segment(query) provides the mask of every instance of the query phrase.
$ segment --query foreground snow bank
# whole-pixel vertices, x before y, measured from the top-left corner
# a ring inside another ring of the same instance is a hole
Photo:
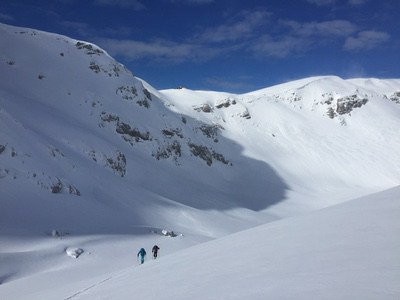
[[[135,299],[400,299],[400,186],[393,189],[309,214],[272,223],[206,243],[147,263],[130,271],[119,278],[112,279],[82,295],[81,299],[127,299],[134,295]]]

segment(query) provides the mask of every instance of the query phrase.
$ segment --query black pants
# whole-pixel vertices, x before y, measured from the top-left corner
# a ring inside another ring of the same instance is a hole
[[[155,252],[157,251],[153,252],[153,257],[156,258],[157,258],[157,252]]]

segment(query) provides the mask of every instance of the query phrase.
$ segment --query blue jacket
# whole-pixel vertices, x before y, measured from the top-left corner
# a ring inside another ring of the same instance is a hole
[[[137,256],[139,256],[139,255],[143,257],[146,255],[146,252],[144,248],[141,248],[138,253]]]

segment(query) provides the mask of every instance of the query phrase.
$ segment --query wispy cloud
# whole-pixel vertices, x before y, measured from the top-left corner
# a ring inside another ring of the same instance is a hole
[[[350,22],[345,20],[330,20],[332,21],[317,22],[313,22],[301,23],[294,21],[283,22],[293,30],[292,34],[296,35],[309,37],[314,36],[326,37],[328,38],[333,37],[348,36],[356,31],[356,26]]]
[[[128,59],[133,61],[143,59],[147,59],[163,63],[178,63],[190,61],[195,62],[205,61],[220,54],[221,50],[194,44],[184,43],[178,43],[166,40],[156,40],[149,42],[130,40],[101,39],[97,42],[111,54],[117,56],[123,56]]]
[[[312,4],[315,4],[319,6],[325,6],[334,4],[338,1],[336,0],[308,0],[306,1]]]
[[[300,53],[304,52],[310,48],[311,44],[309,40],[301,38],[296,37],[291,35],[287,35],[276,37],[266,34],[261,37],[251,45],[248,49],[249,51],[253,52],[255,56],[259,58],[268,57],[279,58],[283,58],[295,53]]]
[[[252,11],[244,11],[237,15],[228,19],[225,23],[215,27],[207,28],[202,32],[197,34],[195,38],[203,43],[217,44],[219,43],[229,47],[233,51],[244,50],[252,53],[259,58],[265,57],[284,58],[290,55],[303,53],[322,44],[337,43],[354,34],[357,30],[357,26],[349,21],[345,20],[332,20],[320,22],[300,22],[292,20],[274,20],[274,16],[266,10],[254,10]]]
[[[318,6],[333,6],[339,3],[339,1],[337,0],[306,0],[308,3],[317,5]],[[347,0],[347,4],[351,6],[359,6],[363,5],[370,0]]]
[[[349,0],[348,3],[353,6],[360,6],[365,4],[369,1],[367,0]]]
[[[199,29],[191,36],[183,37],[179,35],[179,40],[173,36],[168,39],[155,36],[149,37],[145,40],[127,39],[132,33],[130,28],[105,28],[96,31],[92,30],[84,23],[64,22],[65,26],[72,28],[83,36],[98,37],[94,39],[113,56],[119,56],[131,61],[145,60],[152,62],[167,64],[178,64],[188,62],[203,62],[229,55],[251,55],[257,59],[276,58],[280,59],[304,54],[311,50],[330,45],[337,47],[342,45],[342,50],[351,51],[358,51],[364,49],[371,49],[388,40],[389,36],[386,32],[372,31],[366,31],[358,32],[358,26],[350,21],[340,19],[317,22],[302,22],[291,20],[279,20],[271,13],[265,10],[246,10],[231,16],[222,19],[221,23],[215,26]],[[96,0],[105,3],[117,3],[110,0]],[[127,1],[119,0],[120,4]],[[368,1],[366,0],[353,0],[357,1]]]
[[[185,62],[203,62],[227,53],[236,51],[244,47],[243,43],[253,36],[258,29],[268,20],[270,14],[265,11],[244,11],[228,19],[226,23],[212,28],[210,27],[196,33],[192,37],[188,37],[181,42],[170,40],[154,38],[149,41],[108,39],[100,39],[99,42],[110,54],[122,56],[130,60],[135,60],[146,59],[159,62],[173,64]]]
[[[155,38],[150,41],[104,39],[100,40],[102,46],[113,55],[122,56],[129,60],[139,60],[143,59],[170,64],[189,62],[204,62],[229,53],[237,53],[243,51],[250,53],[255,57],[260,59],[267,58],[277,58],[282,59],[292,55],[302,55],[308,51],[324,45],[344,44],[343,50],[357,50],[374,48],[380,43],[388,40],[388,34],[374,31],[364,31],[353,36],[357,31],[357,25],[345,20],[333,20],[321,22],[300,22],[289,20],[274,22],[270,22],[270,14],[265,11],[247,11],[241,13],[240,18],[237,16],[214,28],[208,28],[183,42]],[[267,24],[275,24],[270,26],[264,26]],[[82,30],[86,30],[83,26]]]
[[[11,15],[0,13],[0,20],[9,21],[13,20],[14,19]]]
[[[355,37],[351,36],[347,38],[343,47],[345,50],[354,51],[369,50],[375,48],[379,46],[383,43],[389,40],[390,36],[388,33],[379,31],[363,31],[358,33]]]
[[[214,2],[214,0],[168,0],[172,3],[180,3],[188,5],[200,5],[209,4]]]
[[[248,49],[254,53],[258,57],[267,57],[284,58],[290,55],[302,54],[309,50],[317,47],[323,44],[335,43],[349,36],[355,32],[357,28],[355,25],[348,21],[342,20],[334,20],[322,22],[308,22],[302,23],[295,21],[285,21],[280,21],[281,29],[274,34],[268,32],[252,42]]]
[[[130,8],[136,10],[140,10],[145,9],[145,6],[141,1],[137,0],[95,0],[94,3],[94,4],[98,5],[107,6],[115,6],[123,8]]]
[[[230,41],[230,42],[245,39],[255,34],[257,28],[265,24],[268,20],[271,14],[266,11],[244,11],[229,20],[224,24],[214,27],[206,28],[202,33],[198,34],[196,38],[200,39],[201,41],[215,43]]]

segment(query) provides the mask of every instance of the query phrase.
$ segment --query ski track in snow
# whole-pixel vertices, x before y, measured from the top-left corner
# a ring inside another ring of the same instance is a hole
[[[68,300],[76,298],[83,295],[90,290],[99,286],[110,280],[114,279],[114,280],[126,274],[132,267],[127,268],[127,269],[117,272],[117,274],[108,277],[90,286],[79,291],[68,297],[64,298],[64,300]]]
[[[100,285],[109,280],[113,278],[114,277],[109,277],[105,279],[84,289],[66,298],[64,298],[64,300],[68,300],[73,299],[83,294],[89,290]]]

